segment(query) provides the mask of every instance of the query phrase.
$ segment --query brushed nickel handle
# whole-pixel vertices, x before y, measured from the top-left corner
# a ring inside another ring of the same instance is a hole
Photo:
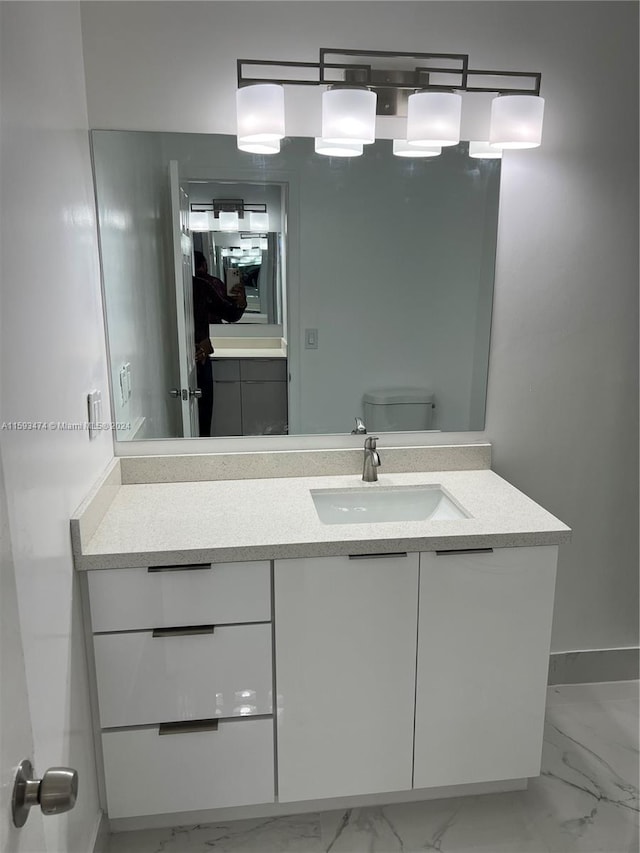
[[[198,399],[202,398],[202,390],[198,388],[194,389],[190,388],[188,393],[190,398],[194,398]]]
[[[405,558],[408,556],[407,552],[390,552],[387,553],[359,554],[349,555],[349,560],[381,559],[382,558]]]
[[[43,814],[48,815],[60,814],[71,810],[76,803],[78,790],[78,772],[68,767],[52,767],[46,771],[41,780],[34,778],[34,772],[30,760],[23,760],[17,770],[14,780],[12,799],[12,816],[14,825],[19,828],[24,825],[33,806],[39,805]]]
[[[170,565],[164,566],[154,566],[146,568],[148,573],[154,573],[178,571],[210,570],[212,567],[212,563],[202,563],[200,564]]]
[[[215,625],[204,625],[200,626],[196,626],[174,627],[153,629],[152,634],[152,638],[158,638],[201,635],[209,634],[213,634],[215,629]]]
[[[205,719],[203,720],[193,720],[182,722],[175,722],[163,723],[159,725],[158,732],[160,736],[176,734],[182,734],[212,731],[218,731],[218,719]]]
[[[436,550],[435,553],[438,556],[456,555],[473,554],[493,553],[494,548],[477,548],[475,549],[472,548],[468,549],[460,549],[440,550]]]
[[[174,398],[179,398],[181,395],[181,390],[177,388],[173,388],[175,389],[169,389],[168,393],[170,394],[168,395]]]

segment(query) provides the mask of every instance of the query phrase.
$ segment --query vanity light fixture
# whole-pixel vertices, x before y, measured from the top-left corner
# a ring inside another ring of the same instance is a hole
[[[497,149],[535,147],[540,145],[544,102],[540,95],[541,72],[530,72],[469,69],[469,54],[443,53],[422,53],[320,48],[318,62],[307,62],[249,59],[237,59],[238,149],[252,153],[278,153],[281,139],[285,136],[284,86],[323,86],[321,149],[331,145],[367,145],[375,141],[375,115],[407,116],[406,142],[417,149],[457,145],[460,138],[462,92],[496,93],[491,110],[490,144]],[[337,156],[358,156],[359,151],[332,155]]]

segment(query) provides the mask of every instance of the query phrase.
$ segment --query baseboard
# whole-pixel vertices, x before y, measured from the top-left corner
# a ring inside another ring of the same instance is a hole
[[[97,817],[93,835],[93,842],[89,848],[89,853],[106,853],[108,844],[109,834],[109,823],[105,814],[101,811]]]
[[[548,685],[634,680],[639,678],[640,660],[640,649],[636,648],[611,649],[555,653],[550,655]]]
[[[129,818],[112,819],[109,823],[112,833],[182,826],[189,826],[238,820],[279,817],[320,811],[396,804],[464,796],[469,796],[526,790],[528,783],[527,778],[422,789],[413,789],[404,791],[304,801],[289,803],[268,803],[250,806],[223,808],[212,810],[153,815]]]

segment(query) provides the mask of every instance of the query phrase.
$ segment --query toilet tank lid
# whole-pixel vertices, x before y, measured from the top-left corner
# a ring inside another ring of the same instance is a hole
[[[381,388],[368,391],[363,396],[363,402],[376,405],[393,404],[433,404],[433,393],[425,389],[410,387],[396,387],[394,388]]]

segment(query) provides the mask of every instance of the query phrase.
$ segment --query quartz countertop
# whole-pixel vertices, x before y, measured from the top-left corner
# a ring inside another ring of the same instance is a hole
[[[562,544],[570,539],[571,529],[491,470],[440,471],[379,474],[378,483],[363,483],[359,475],[298,477],[133,484],[120,486],[94,533],[83,543],[76,530],[73,538],[76,567],[82,570],[193,563],[432,550]],[[383,487],[440,484],[471,517],[453,520],[339,524],[324,524],[319,520],[311,495],[311,489],[379,488]]]

